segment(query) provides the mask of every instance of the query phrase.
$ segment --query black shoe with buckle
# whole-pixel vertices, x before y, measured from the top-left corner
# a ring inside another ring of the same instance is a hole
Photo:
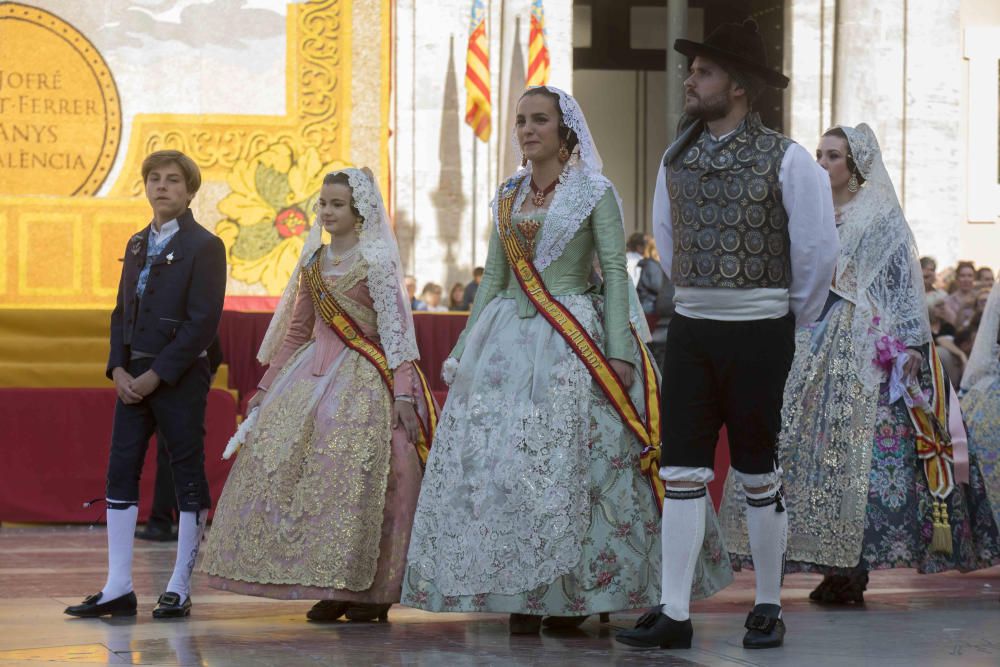
[[[748,615],[745,625],[747,631],[743,640],[743,647],[749,649],[760,649],[780,647],[783,643],[786,630],[785,624],[780,617],[781,606],[772,604],[758,604]]]
[[[80,604],[67,607],[63,612],[67,615],[84,618],[94,618],[107,615],[114,617],[123,616],[135,616],[137,612],[137,599],[134,592],[130,592],[126,594],[102,603],[102,593],[98,592],[84,599]]]
[[[189,615],[192,606],[190,596],[186,597],[182,603],[179,593],[167,591],[158,598],[157,604],[152,613],[153,618],[159,619],[170,618],[181,618]]]
[[[616,634],[615,638],[619,643],[642,648],[690,649],[693,635],[693,627],[690,619],[682,621],[677,621],[664,614],[662,605],[653,608],[638,618],[635,629],[622,631]]]

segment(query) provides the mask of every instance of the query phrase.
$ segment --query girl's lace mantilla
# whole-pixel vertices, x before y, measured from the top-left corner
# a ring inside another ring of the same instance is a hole
[[[408,296],[403,285],[403,272],[398,250],[380,192],[371,175],[364,170],[349,168],[333,173],[343,173],[347,175],[355,206],[363,219],[362,230],[359,239],[359,250],[368,267],[368,286],[377,316],[377,326],[380,342],[385,352],[390,368],[395,369],[405,362],[419,359]],[[299,259],[279,303],[258,353],[258,360],[264,364],[269,363],[279,349],[289,327],[299,287],[301,272],[322,245],[322,226],[317,216],[313,223]]]

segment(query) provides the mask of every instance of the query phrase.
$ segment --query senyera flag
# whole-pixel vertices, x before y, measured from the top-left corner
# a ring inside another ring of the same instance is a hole
[[[529,64],[526,84],[528,87],[545,85],[549,82],[550,66],[550,58],[545,39],[545,30],[544,13],[542,0],[533,0],[531,7],[529,43]]]
[[[470,31],[467,54],[467,64],[465,81],[466,93],[466,111],[465,122],[472,127],[477,137],[486,143],[489,139],[491,130],[491,105],[489,52],[486,11],[483,0],[473,0],[470,24]]]

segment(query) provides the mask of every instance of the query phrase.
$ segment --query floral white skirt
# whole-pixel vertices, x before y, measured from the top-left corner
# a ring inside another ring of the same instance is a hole
[[[486,611],[512,613],[575,615],[639,608],[660,603],[660,519],[653,493],[639,466],[640,444],[623,423],[561,336],[541,316],[519,319],[514,299],[497,298],[487,305],[469,335],[461,362],[440,420],[425,474],[414,522],[403,589],[403,604],[434,611]],[[731,575],[714,517],[695,586],[697,596],[710,595],[727,584]],[[604,335],[600,298],[592,295],[555,297],[568,308],[602,348]],[[631,388],[635,405],[643,405],[639,381]]]

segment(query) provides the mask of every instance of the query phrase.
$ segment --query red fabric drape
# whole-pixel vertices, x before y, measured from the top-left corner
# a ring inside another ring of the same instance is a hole
[[[116,394],[113,389],[4,389],[0,390],[0,422],[3,426],[0,456],[0,521],[29,522],[91,522],[103,517],[103,503],[83,509],[83,501],[105,497],[105,482]],[[206,470],[213,499],[217,501],[232,461],[221,461],[221,453],[236,427],[236,404],[231,392],[215,389],[209,392],[206,419]],[[155,438],[149,446],[140,489],[140,518],[148,516],[156,463]]]

